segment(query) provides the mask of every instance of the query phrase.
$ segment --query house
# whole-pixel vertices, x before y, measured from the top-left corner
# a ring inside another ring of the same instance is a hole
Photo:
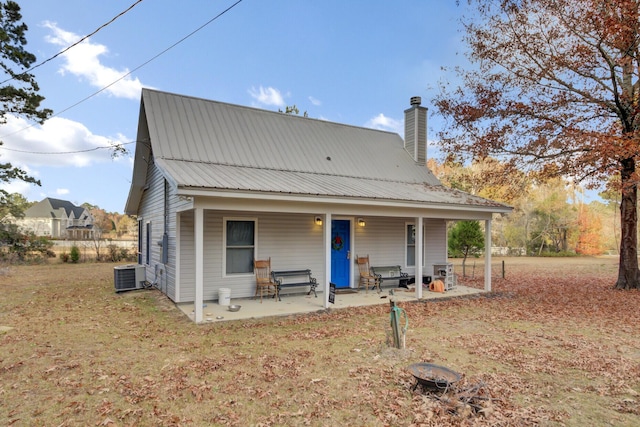
[[[447,261],[447,220],[482,220],[486,227],[486,247],[490,247],[492,215],[511,211],[506,205],[444,187],[426,166],[427,112],[419,97],[412,98],[405,114],[405,140],[397,134],[152,90],[143,88],[142,93],[132,183],[124,211],[138,218],[140,264],[145,265],[147,278],[176,303],[195,302],[195,322],[202,322],[203,301],[218,299],[219,289],[230,289],[233,298],[250,297],[256,292],[252,260],[270,258],[274,270],[311,269],[319,284],[324,308],[329,306],[329,282],[341,287],[357,287],[359,275],[354,263],[355,254],[369,255],[373,265],[397,265],[418,278],[433,273],[433,266]],[[490,254],[485,263],[485,288],[490,290]],[[422,286],[416,286],[416,298],[422,298]]]
[[[93,229],[94,219],[90,212],[84,207],[77,206],[68,201],[51,198],[46,198],[41,201],[36,203],[26,210],[23,218],[14,220],[15,223],[24,230],[33,232],[36,236],[45,236],[54,239],[84,240],[93,238]]]

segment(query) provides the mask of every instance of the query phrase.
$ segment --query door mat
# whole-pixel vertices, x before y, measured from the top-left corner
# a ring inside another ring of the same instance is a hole
[[[336,289],[336,294],[353,294],[358,293],[358,291],[354,289]]]

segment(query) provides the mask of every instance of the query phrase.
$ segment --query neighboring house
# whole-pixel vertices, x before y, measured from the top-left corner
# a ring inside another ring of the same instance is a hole
[[[41,201],[33,205],[25,211],[24,218],[14,220],[15,223],[24,230],[32,232],[38,236],[44,236],[56,239],[60,239],[81,240],[93,238],[93,226],[94,220],[90,212],[85,208],[77,206],[68,201],[50,198],[46,198]]]
[[[203,301],[217,299],[219,288],[230,288],[232,298],[251,297],[256,292],[252,260],[271,258],[273,270],[311,269],[319,284],[325,307],[329,307],[329,282],[341,287],[356,287],[359,275],[354,263],[355,255],[369,255],[373,265],[400,265],[403,270],[418,277],[432,274],[433,266],[447,261],[447,220],[483,220],[486,228],[486,247],[491,247],[491,215],[510,212],[511,207],[443,186],[426,166],[427,142],[427,109],[421,106],[419,97],[411,98],[411,107],[405,111],[405,139],[392,133],[157,91],[143,88],[132,182],[125,213],[139,217],[139,263],[146,266],[146,277],[175,302],[195,302],[195,322],[202,322]],[[485,261],[485,289],[490,290],[490,254]],[[416,286],[416,298],[422,297],[422,286]]]

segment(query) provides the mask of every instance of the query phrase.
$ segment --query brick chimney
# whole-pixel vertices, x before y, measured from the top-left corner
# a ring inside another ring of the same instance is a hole
[[[405,117],[404,147],[416,162],[426,164],[427,156],[427,108],[421,106],[421,97],[415,96],[410,99],[411,108],[404,111]]]

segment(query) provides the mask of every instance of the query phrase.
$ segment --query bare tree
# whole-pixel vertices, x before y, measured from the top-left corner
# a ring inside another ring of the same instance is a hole
[[[96,254],[96,259],[101,260],[101,249],[104,242],[103,235],[109,233],[113,228],[113,221],[110,219],[108,214],[102,209],[94,205],[90,210],[94,220],[93,227],[93,234],[92,238],[93,244]]]

